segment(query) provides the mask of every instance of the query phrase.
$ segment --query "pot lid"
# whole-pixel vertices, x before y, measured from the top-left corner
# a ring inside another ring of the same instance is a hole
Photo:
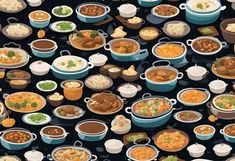
[[[196,63],[196,65],[188,68],[187,71],[189,74],[194,75],[204,75],[207,71],[204,67],[200,66],[199,67]]]
[[[42,155],[44,154],[39,151],[34,150],[30,150],[30,151],[25,152],[24,157],[28,160],[33,160],[38,161],[39,160],[43,160],[44,156]]]
[[[130,93],[137,92],[137,87],[131,84],[127,83],[128,84],[125,84],[119,87],[118,90],[119,91],[125,93]]]
[[[221,144],[216,144],[213,148],[213,150],[217,152],[217,151],[220,152],[228,152],[232,150],[232,147],[230,145],[223,143],[219,143]]]
[[[37,69],[42,69],[40,70],[44,69],[48,69],[46,70],[50,69],[50,65],[47,63],[40,60],[33,62],[30,66],[32,67],[30,68]]]
[[[187,148],[188,151],[192,153],[196,153],[201,152],[206,150],[205,146],[204,146],[200,144],[196,143],[191,145]]]

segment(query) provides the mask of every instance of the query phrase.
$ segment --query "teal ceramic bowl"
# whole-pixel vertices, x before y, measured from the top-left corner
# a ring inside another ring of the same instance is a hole
[[[28,147],[33,141],[37,139],[37,135],[28,131],[28,130],[21,128],[10,128],[10,129],[0,132],[1,138],[0,136],[1,144],[4,148],[5,148],[9,150],[20,150]],[[3,137],[10,132],[18,132],[16,131],[20,132],[24,132],[27,133],[30,137],[30,138],[27,142],[21,143],[15,143],[8,141]]]
[[[77,6],[76,10],[77,18],[81,21],[87,23],[94,23],[99,22],[105,19],[107,15],[110,11],[110,7],[103,5],[105,4],[94,2],[85,2],[87,3],[83,3]],[[98,16],[90,16],[82,14],[80,11],[82,7],[88,6],[91,5],[96,5],[103,8],[104,9],[104,13]]]
[[[207,140],[211,139],[214,135],[216,131],[214,127],[210,125],[200,125],[196,127],[195,126],[194,130],[193,130],[195,135],[197,139],[202,140]],[[201,134],[197,132],[197,129],[202,130],[206,127],[210,127],[209,128],[213,129],[213,132],[208,134]]]
[[[170,62],[168,61],[163,60],[159,60],[154,62],[153,61],[152,67],[148,68],[145,72],[140,75],[140,79],[144,80],[146,81],[146,85],[150,90],[158,92],[167,92],[172,90],[176,87],[177,83],[178,80],[183,78],[183,73],[178,71],[177,69],[170,66]],[[150,71],[156,70],[157,69],[165,69],[170,70],[174,72],[175,72],[176,76],[174,79],[167,81],[159,82],[151,80],[148,77]],[[157,63],[161,63],[159,62],[167,62],[167,65],[163,66],[156,66]]]
[[[28,17],[29,19],[30,25],[36,28],[41,28],[39,29],[47,27],[50,23],[51,15],[48,13],[44,11],[40,10],[36,10],[32,12],[31,12]],[[36,20],[32,18],[32,14],[37,13],[35,12],[40,12],[44,13],[48,15],[48,18],[44,20]]]
[[[107,125],[102,121],[100,120],[90,119],[86,119],[88,120],[84,120],[80,122],[75,126],[75,130],[77,131],[78,135],[79,138],[85,141],[96,142],[94,141],[99,141],[101,140],[106,136],[108,129]],[[83,131],[84,127],[86,128],[86,127],[90,129],[93,127],[94,128],[98,127],[102,127],[102,130],[96,133],[94,132]],[[97,126],[95,125],[99,125]]]
[[[187,50],[187,48],[185,44],[181,42],[175,41],[171,41],[167,42],[160,42],[153,46],[152,50],[152,54],[159,59],[163,60],[167,60],[171,62],[170,63],[173,65],[175,65],[179,64],[183,62],[186,56]],[[157,53],[156,54],[156,49],[162,45],[164,45],[165,44],[176,44],[182,46],[184,49],[183,53],[180,55],[176,57],[169,58],[168,56],[168,58],[161,56]]]
[[[41,138],[44,143],[49,144],[57,145],[58,144],[63,144],[61,143],[65,142],[66,138],[68,134],[62,127],[56,126],[47,126],[43,128],[40,130],[40,132]],[[49,128],[51,127],[57,127],[63,130],[63,134],[57,137],[58,136],[50,136],[46,134],[44,134],[43,130],[44,132],[45,128]]]
[[[104,47],[105,50],[110,51],[111,55],[114,60],[123,62],[132,61],[137,61],[144,60],[149,54],[147,49],[140,49],[140,46],[138,42],[132,39],[128,38],[121,38],[117,39],[114,39],[110,41],[109,40],[109,44],[108,42]],[[113,45],[119,43],[117,42],[121,42],[122,41],[130,41],[134,43],[135,45],[136,43],[137,48],[135,52],[127,53],[119,53],[115,51],[114,50],[112,47]]]
[[[222,129],[221,128],[220,132],[224,137],[225,140],[231,143],[235,143],[235,136],[228,135],[226,129],[229,127],[233,126],[233,129],[235,127],[235,123],[231,124],[229,124]]]
[[[144,7],[152,7],[157,5],[161,3],[163,1],[161,0],[138,0],[138,4]]]
[[[92,69],[94,67],[93,63],[89,63],[87,67],[84,69],[78,72],[68,72],[70,73],[60,71],[54,67],[52,65],[51,67],[52,73],[56,78],[64,80],[73,79],[80,79],[86,77],[89,73],[89,69]]]
[[[226,9],[226,6],[223,6],[216,10],[212,12],[206,13],[201,13],[193,11],[188,8],[185,3],[181,3],[183,4],[180,4],[179,8],[182,10],[186,10],[186,18],[188,22],[198,25],[205,25],[210,24],[216,21],[220,16],[220,12]]]

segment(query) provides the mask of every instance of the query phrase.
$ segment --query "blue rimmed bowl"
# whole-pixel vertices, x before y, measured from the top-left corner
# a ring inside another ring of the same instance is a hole
[[[157,5],[161,3],[163,1],[161,0],[138,0],[138,4],[144,7],[152,7]]]
[[[5,148],[9,150],[20,150],[28,147],[33,141],[37,139],[37,135],[25,129],[21,128],[11,128],[4,131],[2,131],[0,132],[1,138],[0,136],[1,144],[4,148]],[[8,141],[4,138],[5,135],[9,133],[10,132],[23,132],[27,133],[30,137],[31,138],[27,141],[23,143],[15,143]]]
[[[28,44],[29,45],[33,54],[38,57],[43,58],[48,58],[53,56],[58,48],[57,43],[55,41],[48,39],[37,39]],[[50,47],[44,47],[44,45],[40,46],[37,45],[41,43],[42,45],[42,43],[46,43],[50,44]]]
[[[32,12],[28,15],[28,16],[31,27],[32,26],[36,28],[42,28],[47,27],[50,23],[51,16],[48,12],[41,10],[36,10]],[[36,13],[42,13],[47,14],[48,18],[39,20],[38,19],[34,19],[32,15]]]
[[[198,106],[204,104],[209,100],[211,95],[209,91],[207,89],[203,88],[186,88],[182,90],[177,93],[177,100],[181,103],[186,106]],[[197,90],[205,93],[206,94],[206,98],[205,99],[201,101],[196,103],[186,102],[185,101],[181,99],[183,93],[184,94],[185,92],[192,91],[194,90]]]
[[[140,75],[140,79],[144,80],[146,81],[146,85],[150,90],[158,92],[167,92],[172,90],[176,87],[177,83],[178,80],[183,78],[183,73],[178,71],[177,69],[170,66],[170,62],[165,60],[160,60],[153,62],[152,67],[148,68],[145,72]],[[165,69],[170,70],[176,73],[176,77],[174,79],[167,81],[163,81],[161,82],[150,80],[148,77],[149,72],[157,69]],[[159,62],[167,62],[167,65],[163,66],[164,65],[158,66],[156,66],[157,63],[161,63]]]
[[[176,41],[162,42],[160,40],[158,44],[157,42],[157,44],[153,46],[152,50],[152,54],[159,59],[166,60],[170,61],[171,64],[175,65],[179,64],[183,62],[186,56],[187,50],[187,48],[185,44],[181,42]],[[156,51],[157,48],[163,45],[167,45],[165,44],[176,44],[182,46],[184,49],[185,50],[181,53],[182,54],[176,57],[164,57],[159,55]]]
[[[94,119],[88,119],[80,122],[75,126],[75,130],[77,131],[78,135],[79,138],[85,141],[99,141],[103,139],[106,135],[108,131],[108,127],[107,126],[103,121]],[[103,128],[99,131],[93,132],[89,131],[85,131],[84,128],[90,129],[95,128],[99,125],[99,126]]]
[[[235,136],[233,136],[229,134],[228,133],[227,128],[231,128],[231,125],[234,130],[235,128],[235,123],[232,124],[229,124],[224,127],[224,128],[220,130],[220,132],[224,137],[225,140],[232,143],[235,143]]]
[[[83,3],[77,6],[76,9],[77,18],[81,21],[87,23],[94,23],[99,22],[105,19],[107,15],[110,11],[110,7],[103,5],[105,4],[94,2],[85,2],[87,3]],[[103,8],[104,9],[104,13],[100,15],[95,16],[91,16],[85,15],[80,12],[81,8],[84,7],[88,6],[91,5],[95,5]]]
[[[188,22],[199,25],[203,25],[210,24],[216,21],[220,16],[220,12],[226,9],[226,6],[221,6],[220,1],[218,1],[220,5],[210,12],[201,12],[195,11],[190,8],[192,8],[192,4],[196,2],[192,0],[189,0],[185,3],[180,4],[179,8],[182,10],[186,10],[186,18]],[[218,0],[214,0],[216,1]]]
[[[65,129],[59,126],[46,126],[44,127],[40,130],[40,132],[41,138],[44,143],[56,145],[57,144],[63,144],[61,143],[65,142],[66,138],[68,134],[65,130]],[[55,128],[54,127],[56,128],[60,128],[63,132],[63,134],[59,135],[49,135],[44,133],[44,130],[47,128]]]
[[[130,61],[139,61],[145,59],[149,54],[147,49],[140,49],[140,47],[139,43],[135,40],[128,38],[117,38],[119,39],[114,39],[108,42],[104,47],[104,49],[111,52],[111,55],[114,60],[119,61],[125,62]],[[128,53],[119,53],[113,50],[113,44],[120,42],[122,41],[125,42],[130,41],[136,44],[137,48],[138,49],[134,52]]]
[[[94,67],[93,63],[89,63],[87,67],[84,69],[80,71],[76,72],[64,72],[60,71],[54,67],[52,65],[51,67],[52,73],[55,77],[63,80],[74,79],[80,79],[86,77],[89,73],[89,69],[92,69]]]
[[[196,127],[195,127],[193,131],[194,131],[196,138],[200,140],[207,140],[211,139],[214,135],[216,131],[214,127],[210,125],[200,125]],[[197,128],[201,128],[199,127],[203,128],[203,126],[212,128],[213,130],[214,131],[208,134],[201,134],[197,132]]]
[[[178,102],[174,99],[169,99],[165,97],[161,96],[153,96],[149,93],[145,93],[142,97],[142,98],[137,100],[133,103],[131,107],[127,107],[125,110],[126,113],[131,115],[131,119],[134,124],[139,127],[146,128],[153,128],[158,127],[163,125],[171,118],[172,114],[172,112],[176,109],[172,107]],[[155,99],[160,99],[158,98],[163,99],[169,103],[170,107],[169,109],[162,113],[155,116],[143,116],[135,112],[134,108],[137,103],[141,103],[141,102],[150,100]]]

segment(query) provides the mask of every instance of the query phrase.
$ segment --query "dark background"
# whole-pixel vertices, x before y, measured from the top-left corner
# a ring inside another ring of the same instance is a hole
[[[167,128],[175,128],[185,131],[190,137],[190,141],[189,145],[193,144],[197,142],[206,146],[207,150],[202,158],[218,161],[226,160],[227,158],[232,156],[235,151],[233,150],[228,157],[220,158],[215,155],[212,149],[215,144],[225,142],[222,135],[219,132],[224,126],[235,121],[225,121],[219,120],[215,123],[210,123],[208,120],[208,111],[206,105],[202,105],[198,107],[185,107],[178,103],[174,106],[178,108],[182,106],[183,109],[192,109],[203,113],[204,118],[201,121],[194,124],[183,124],[178,122],[172,117],[168,123],[160,127],[149,131],[139,128],[132,124],[132,128],[130,132],[147,132],[149,137],[152,138],[157,132]],[[128,99],[128,103],[125,107],[130,106],[134,100],[139,99],[145,93],[149,92],[153,95],[162,95],[171,98],[176,98],[177,91],[189,87],[203,87],[208,89],[208,83],[218,78],[211,73],[203,80],[198,82],[194,82],[188,79],[185,70],[196,63],[207,68],[210,72],[210,67],[212,63],[217,57],[221,57],[230,54],[234,54],[232,43],[226,49],[222,49],[220,52],[213,56],[206,57],[200,56],[192,52],[190,48],[188,48],[187,59],[189,63],[183,67],[177,69],[185,74],[182,80],[179,81],[175,90],[165,93],[160,93],[151,91],[145,86],[145,82],[141,80],[135,82],[142,86],[143,90],[135,97],[131,99]],[[51,64],[55,58],[59,56],[59,51],[66,49],[71,51],[72,55],[75,55],[83,57],[87,59],[92,54],[99,52],[107,55],[109,59],[107,63],[113,63],[122,67],[127,68],[133,64],[136,66],[139,72],[143,72],[149,65],[141,65],[141,62],[117,62],[112,59],[109,52],[105,51],[103,48],[93,52],[84,52],[75,49],[66,44],[67,38],[70,34],[61,34],[53,32],[47,26],[46,31],[46,38],[52,39],[56,41],[59,47],[54,56],[48,59],[41,59]],[[84,119],[91,118],[101,119],[106,122],[109,127],[113,118],[118,114],[123,114],[130,119],[130,115],[125,114],[124,109],[115,115],[101,116],[93,113],[86,109],[86,105],[82,99],[86,97],[90,97],[93,92],[85,86],[83,98],[78,101],[74,102],[64,101],[64,104],[71,104],[81,106],[87,113],[81,118],[73,122],[65,122],[54,119],[51,124],[61,125],[70,133],[63,145],[72,145],[75,141],[79,139],[74,129],[76,123]],[[10,116],[16,119],[16,123],[15,127],[23,127],[38,135],[38,139],[31,144],[28,148],[18,151],[9,151],[0,146],[0,155],[13,154],[23,159],[23,153],[31,149],[36,149],[44,153],[44,155],[50,154],[53,149],[59,145],[48,145],[42,142],[39,132],[43,126],[31,126],[24,123],[21,121],[22,114],[13,112]],[[46,0],[40,7],[34,8],[29,6],[23,11],[17,14],[5,14],[0,12],[0,23],[3,26],[7,25],[7,18],[12,16],[18,18],[18,22],[22,22],[29,25],[28,15],[32,10],[41,9],[47,11],[50,13],[52,8],[58,5],[67,5],[71,7],[75,10],[76,6],[81,3],[88,1],[74,0]],[[103,145],[106,140],[113,138],[122,140],[122,135],[116,135],[110,129],[106,136],[102,141],[96,142],[88,142],[82,141],[84,147],[90,149],[92,153],[98,156],[98,160],[102,161],[105,159],[116,161],[126,160],[126,154],[127,147],[124,147],[122,153],[115,155],[111,155],[106,152]],[[92,26],[94,25],[84,23],[78,20],[75,11],[72,16],[63,19],[74,21],[77,25],[77,29],[102,29],[106,32],[110,33],[112,29],[121,25],[114,17],[119,14],[116,8],[127,1],[99,1],[111,7],[110,15],[115,19],[111,22],[101,26]],[[216,134],[210,141],[201,141],[195,138],[193,131],[193,128],[200,124],[212,124],[216,129]],[[32,82],[24,91],[32,91],[42,95],[45,97],[52,93],[44,93],[36,89],[35,84],[41,80],[49,79],[57,81],[58,85],[61,81],[54,77],[51,72],[43,77],[32,75]],[[29,71],[28,66],[32,62],[40,59],[32,55],[30,48],[27,44],[36,39],[37,39],[36,34],[39,29],[33,28],[33,34],[28,38],[24,40],[14,42],[21,44],[22,48],[29,52],[32,57],[27,65],[22,68],[23,69]],[[221,17],[213,24],[218,30],[220,34],[219,39],[223,41],[219,27],[221,20],[235,16],[235,12],[230,8],[231,4],[224,0],[222,2],[222,4],[228,6],[226,10],[221,12]],[[159,38],[166,36],[163,34],[156,40],[146,43],[140,41],[142,49],[147,48],[150,54],[145,61],[149,64],[157,60],[151,53],[151,49],[154,44],[156,44]],[[158,158],[162,156],[175,155],[188,161],[193,159],[189,155],[186,149],[185,149],[177,153],[168,153],[161,150]],[[191,32],[185,38],[177,40],[185,43],[187,39],[191,38],[191,39],[201,35],[196,31],[197,26],[190,24]],[[137,16],[144,18],[150,13],[151,8],[144,8],[138,5],[137,1],[129,1],[142,9],[137,14]],[[11,89],[7,83],[3,80],[0,80],[0,87],[4,89],[2,93],[12,93],[18,90]],[[114,85],[111,89],[114,93],[119,94],[116,90],[116,87],[125,81],[120,78],[114,81]],[[123,30],[128,32],[127,37],[132,37],[137,38],[138,30],[129,30],[125,28]],[[55,109],[48,104],[41,111],[52,116],[52,110]],[[0,35],[0,46],[11,41],[1,34]],[[173,20],[181,20],[185,21],[185,11],[180,11],[180,14]],[[164,23],[158,25],[154,25],[146,21],[144,26],[154,26],[161,30]],[[181,3],[186,2],[183,0],[179,0],[179,2],[168,2],[167,0],[163,0],[163,3],[169,3],[177,6]],[[90,70],[89,75],[99,73],[99,68],[96,67]],[[226,91],[233,91],[232,86],[233,82],[226,80],[229,85]],[[62,19],[64,18],[58,18],[52,15],[51,23]],[[58,87],[56,91],[62,93],[62,88]],[[111,40],[110,35],[107,40],[107,41]],[[2,97],[0,97],[0,101],[4,101]],[[4,130],[4,128],[0,126],[0,130]],[[228,143],[234,148],[234,144]]]

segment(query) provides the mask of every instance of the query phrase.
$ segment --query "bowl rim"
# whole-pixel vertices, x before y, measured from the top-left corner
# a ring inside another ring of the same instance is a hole
[[[58,86],[57,83],[53,80],[42,80],[36,83],[36,85],[37,89],[44,92],[50,92],[55,90],[55,88],[56,90]],[[47,83],[45,82],[49,82],[54,84],[56,86],[52,89],[45,90],[43,89],[38,85],[41,83]]]
[[[50,20],[51,18],[50,12],[49,14],[47,11],[41,10],[35,10],[31,12],[30,12],[28,16],[28,17],[30,20],[31,21],[39,23],[42,23]],[[31,14],[35,13],[36,12],[42,12],[48,15],[48,18],[44,20],[35,20],[31,18]]]
[[[59,5],[54,7],[53,7],[51,11],[54,16],[62,18],[68,17],[72,15],[74,11],[73,10],[70,6],[64,5]],[[59,8],[60,7],[68,8],[71,12],[70,14],[66,15],[59,15],[54,12],[55,10],[55,9]]]
[[[215,127],[211,126],[213,125],[206,124],[202,124],[197,126],[193,129],[193,131],[196,135],[203,136],[207,136],[214,135],[216,131]],[[213,132],[208,134],[201,134],[196,132],[196,128],[197,128],[201,126],[207,126],[212,128],[213,130]]]
[[[41,136],[46,138],[54,140],[58,140],[66,137],[68,133],[66,131],[62,126],[54,125],[48,125],[44,127],[39,131],[41,132],[39,132]],[[59,135],[49,135],[44,133],[43,130],[50,127],[55,127],[61,129],[63,132],[63,134]],[[58,137],[50,137],[52,136],[60,136]]]
[[[179,8],[173,5],[169,4],[160,4],[156,6],[151,9],[151,14],[155,16],[160,18],[167,19],[172,18],[178,15],[180,12]],[[158,15],[155,11],[156,7],[157,8],[161,6],[170,6],[176,9],[176,13],[172,15],[168,16],[164,16]]]

